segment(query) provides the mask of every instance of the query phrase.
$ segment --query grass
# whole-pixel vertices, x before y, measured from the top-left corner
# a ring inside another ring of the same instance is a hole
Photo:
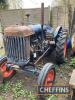
[[[69,65],[74,68],[75,68],[75,57],[73,57],[72,59],[71,57],[70,64]]]
[[[11,93],[12,97],[13,95],[13,100],[18,100],[19,97],[24,98],[26,98],[26,100],[36,100],[36,98],[33,94],[32,95],[33,91],[29,91],[23,88],[23,84],[21,80],[19,80],[14,84],[10,83],[10,82],[3,84],[0,85],[0,93],[1,97],[0,95],[0,100],[5,100],[5,97],[3,97],[3,94],[6,94]]]
[[[49,99],[46,100],[57,100],[57,96],[53,95],[47,98]]]
[[[6,99],[2,96],[0,96],[0,100],[4,100]]]
[[[0,86],[0,93],[6,93],[10,90],[10,86],[9,81],[8,83],[2,84]]]
[[[22,81],[21,80],[17,80],[16,83],[12,84],[14,83],[8,82],[4,84],[0,84],[0,100],[6,100],[4,96],[3,95],[7,94],[5,95],[10,94],[11,94],[11,95],[13,98],[13,100],[18,100],[20,98],[25,98],[22,100],[36,100],[36,98],[34,94],[33,96],[33,91],[31,91],[24,89],[24,85]],[[57,97],[53,95],[52,95],[48,97],[47,96],[46,100],[57,100]],[[9,98],[9,97],[8,96],[8,98]]]
[[[33,92],[23,89],[23,85],[22,81],[17,81],[16,84],[12,85],[12,91],[14,95],[14,98],[17,98],[21,96],[26,98],[30,100],[35,100],[34,94],[33,96],[32,93]]]

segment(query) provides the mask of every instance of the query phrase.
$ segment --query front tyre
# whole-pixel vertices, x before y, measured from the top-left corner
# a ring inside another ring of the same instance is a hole
[[[55,68],[53,64],[52,63],[48,63],[46,64],[45,64],[39,75],[38,80],[38,86],[52,86],[54,82],[55,78]],[[45,100],[45,96],[41,96],[41,94],[38,98],[40,99],[38,100]],[[38,91],[38,93],[39,93],[39,92]]]

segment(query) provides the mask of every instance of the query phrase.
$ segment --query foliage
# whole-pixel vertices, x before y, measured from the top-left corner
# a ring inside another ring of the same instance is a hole
[[[31,91],[26,90],[23,88],[23,84],[22,81],[18,80],[20,81],[18,81],[14,84],[12,86],[12,90],[14,99],[20,97],[24,97],[28,99],[29,97],[29,100],[35,100],[35,97],[33,96]]]
[[[69,65],[73,67],[74,69],[75,67],[75,57],[73,58],[71,58],[70,63]]]
[[[0,0],[0,9],[6,9],[8,6],[6,1],[8,0]]]
[[[51,96],[46,100],[57,100],[57,97],[55,95],[53,95]]]
[[[0,100],[5,100],[3,96],[0,96]]]
[[[10,83],[10,82],[0,85],[0,94],[5,93],[5,94],[10,92],[11,93],[13,94],[13,100],[15,100],[19,98],[19,97],[23,97],[27,99],[25,100],[36,100],[35,96],[32,94],[32,91],[27,91],[29,90],[24,89],[23,84],[21,80],[18,81],[14,84]],[[4,100],[2,95],[1,97],[0,95],[0,100]]]
[[[0,85],[0,93],[7,93],[10,89],[10,84],[9,83],[5,83],[5,84]]]

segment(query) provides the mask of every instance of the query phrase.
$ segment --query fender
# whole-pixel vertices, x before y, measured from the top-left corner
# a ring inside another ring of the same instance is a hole
[[[34,25],[28,25],[33,29],[31,30],[35,33],[39,33],[40,31],[40,34],[42,30],[41,29],[41,24],[36,24]],[[53,33],[54,29],[53,31],[53,28],[48,25],[44,24],[43,26],[43,30],[46,34],[46,32],[51,33]]]
[[[63,29],[62,26],[58,26],[53,34],[54,36],[55,39],[58,35],[60,30],[61,31]]]

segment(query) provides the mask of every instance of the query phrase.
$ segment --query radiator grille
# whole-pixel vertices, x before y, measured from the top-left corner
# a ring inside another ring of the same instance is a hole
[[[28,37],[14,36],[4,36],[4,41],[6,52],[9,62],[12,62],[18,64],[27,64],[29,62],[30,56],[30,38]]]

